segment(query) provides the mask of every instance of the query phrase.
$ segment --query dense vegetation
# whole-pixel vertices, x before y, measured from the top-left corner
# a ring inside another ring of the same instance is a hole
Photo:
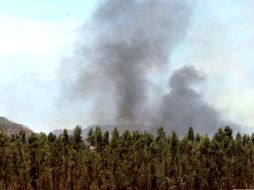
[[[254,135],[251,136],[238,134],[234,137],[231,128],[227,127],[218,130],[212,138],[205,136],[195,135],[193,129],[189,128],[185,137],[180,140],[174,131],[170,135],[166,135],[163,128],[159,128],[155,136],[147,132],[142,133],[137,131],[131,132],[127,131],[120,135],[118,130],[114,129],[110,136],[109,132],[103,132],[98,126],[94,132],[91,128],[87,137],[82,141],[81,129],[78,125],[72,135],[68,135],[66,130],[58,137],[51,133],[48,135],[42,134],[33,134],[27,138],[23,131],[18,135],[10,137],[2,133],[0,135],[0,189],[18,189],[22,190],[37,189],[57,190],[100,189],[121,189],[125,190],[138,189],[218,189],[249,188],[254,187]]]

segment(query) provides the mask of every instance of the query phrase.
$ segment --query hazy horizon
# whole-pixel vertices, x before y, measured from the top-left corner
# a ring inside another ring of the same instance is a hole
[[[47,132],[61,128],[73,128],[78,124],[84,127],[94,124],[137,123],[165,125],[177,127],[184,125],[192,126],[197,130],[211,131],[223,124],[230,124],[243,127],[245,131],[253,131],[254,121],[252,114],[254,103],[252,96],[254,92],[252,78],[254,55],[254,23],[254,2],[249,0],[239,1],[234,0],[230,1],[201,1],[197,0],[183,1],[139,1],[131,0],[125,3],[120,3],[116,0],[109,0],[102,3],[98,1],[78,1],[74,3],[68,0],[56,3],[51,1],[38,2],[30,1],[23,3],[16,0],[12,0],[1,4],[0,22],[1,20],[0,51],[0,115],[27,126],[36,132]],[[190,110],[184,108],[185,104]]]

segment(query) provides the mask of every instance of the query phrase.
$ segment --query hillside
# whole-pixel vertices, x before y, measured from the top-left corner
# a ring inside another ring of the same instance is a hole
[[[7,119],[8,118],[2,117],[0,115],[0,131],[8,135],[15,135],[19,133],[20,133],[20,131],[24,130],[28,135],[32,133],[33,131],[21,124],[16,123]]]
[[[91,128],[94,130],[99,126],[102,130],[103,131],[108,131],[111,133],[115,127],[116,128],[117,128],[121,134],[127,130],[132,131],[138,130],[145,131],[149,131],[155,133],[158,127],[152,126],[153,125],[137,124],[112,124],[110,125],[91,125],[87,127],[82,129],[82,135],[83,137],[87,136],[88,133]],[[52,133],[58,136],[63,133],[63,130],[65,129],[56,129],[52,131]],[[74,129],[69,129],[67,130],[68,134],[72,134]]]

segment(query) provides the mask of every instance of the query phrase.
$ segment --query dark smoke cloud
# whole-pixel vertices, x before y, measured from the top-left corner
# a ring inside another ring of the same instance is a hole
[[[129,1],[109,0],[99,6],[94,16],[93,23],[95,27],[90,32],[94,39],[92,44],[87,45],[83,43],[85,39],[82,39],[81,50],[79,50],[77,56],[85,59],[89,59],[89,64],[79,62],[71,72],[74,72],[79,76],[68,90],[72,91],[77,99],[85,100],[92,97],[96,103],[101,107],[94,106],[98,109],[103,109],[108,106],[106,100],[111,102],[111,110],[115,110],[116,114],[114,120],[122,122],[134,122],[138,121],[140,109],[146,106],[147,101],[148,79],[149,71],[154,67],[162,67],[167,65],[172,51],[177,44],[185,36],[191,12],[191,7],[186,2],[177,0],[165,1],[154,1],[150,0],[146,1],[128,0]],[[70,60],[71,65],[76,60]],[[95,115],[99,116],[99,111]]]
[[[208,134],[214,132],[214,130],[222,124],[220,116],[217,110],[211,106],[207,105],[202,99],[201,95],[192,89],[191,86],[196,84],[204,80],[204,77],[194,67],[188,66],[184,67],[175,71],[170,78],[169,83],[170,93],[164,96],[161,103],[160,108],[160,114],[157,114],[162,117],[160,119],[163,123],[165,125],[172,129],[175,128],[179,133],[183,134],[189,126],[193,126],[198,132],[203,134],[207,133]]]
[[[126,1],[118,0],[108,0],[99,6],[92,20],[92,27],[85,26],[83,36],[81,36],[79,48],[74,57],[66,61],[63,65],[63,70],[66,77],[63,83],[63,94],[64,98],[72,99],[79,104],[78,107],[82,107],[83,103],[88,101],[92,104],[91,108],[94,121],[104,123],[108,122],[117,123],[148,123],[152,125],[156,125],[161,124],[171,129],[174,128],[181,132],[191,125],[201,132],[206,133],[213,131],[218,125],[220,121],[219,114],[213,107],[206,105],[199,94],[192,90],[191,85],[203,79],[200,75],[193,67],[186,67],[174,72],[170,79],[169,86],[171,92],[163,97],[156,97],[157,101],[151,103],[149,95],[150,82],[151,78],[149,75],[154,68],[163,71],[168,65],[174,48],[183,40],[187,33],[191,16],[192,7],[188,1],[180,0],[156,0],[130,0]]]

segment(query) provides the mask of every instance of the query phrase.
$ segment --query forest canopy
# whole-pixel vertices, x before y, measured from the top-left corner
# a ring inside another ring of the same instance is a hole
[[[35,189],[89,189],[93,190],[98,189],[117,189],[121,190],[134,189],[219,189],[250,188],[254,188],[254,134],[249,135],[237,133],[234,137],[231,127],[219,128],[211,139],[207,135],[202,136],[194,132],[192,127],[190,127],[183,138],[179,138],[176,132],[167,135],[162,127],[158,129],[156,135],[146,132],[132,131],[134,132],[126,131],[120,134],[116,127],[111,134],[107,131],[103,132],[99,126],[94,131],[92,128],[84,139],[81,134],[82,130],[80,126],[77,126],[72,134],[68,134],[66,129],[59,137],[51,133],[47,135],[43,133],[27,136],[24,131],[15,136],[10,137],[2,133],[0,135],[0,189],[19,189],[24,190]]]

